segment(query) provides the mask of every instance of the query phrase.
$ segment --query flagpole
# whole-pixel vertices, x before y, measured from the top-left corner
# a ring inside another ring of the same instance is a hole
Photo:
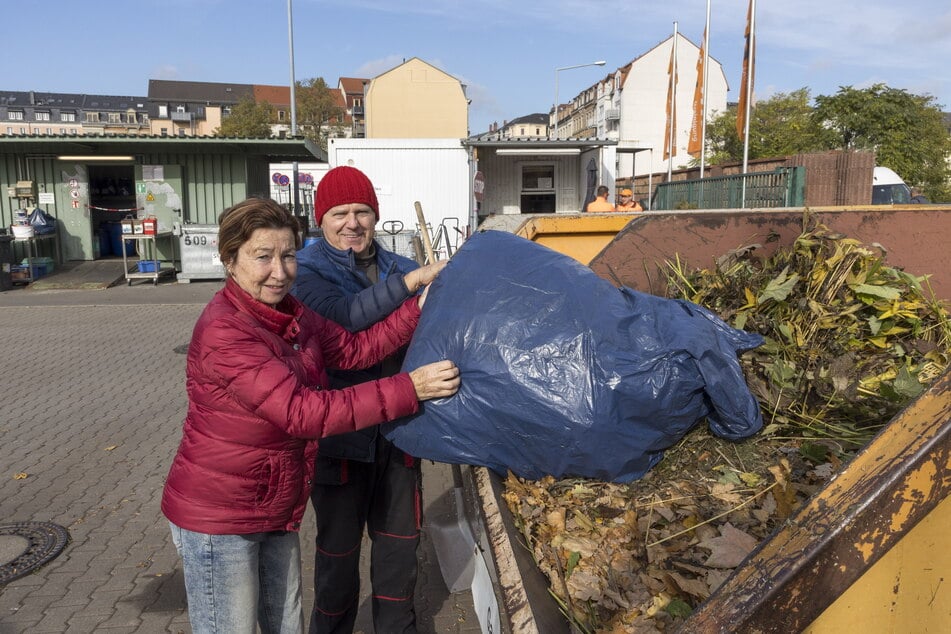
[[[750,0],[749,9],[749,37],[748,44],[749,54],[747,67],[745,91],[746,97],[744,121],[743,181],[741,205],[745,209],[746,179],[746,175],[748,168],[749,142],[750,113],[751,109],[753,80],[755,65],[755,0]]]
[[[667,181],[670,182],[672,177],[672,161],[676,153],[675,144],[676,134],[675,130],[676,124],[676,97],[677,75],[677,46],[678,24],[675,20],[673,31],[669,85],[668,105],[669,109],[668,126],[668,137],[667,141],[669,152],[667,159],[668,163],[667,170]]]
[[[703,63],[703,84],[701,93],[702,105],[701,147],[700,168],[700,178],[704,179],[705,157],[705,146],[706,124],[708,105],[707,93],[709,85],[708,81],[709,71],[709,39],[711,8],[711,0],[707,0],[706,9],[706,21],[703,46],[704,50]]]

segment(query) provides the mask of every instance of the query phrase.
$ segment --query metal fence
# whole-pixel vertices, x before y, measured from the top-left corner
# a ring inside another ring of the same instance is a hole
[[[782,167],[770,172],[757,172],[735,175],[661,183],[656,188],[650,209],[656,210],[683,209],[716,209],[794,207],[803,206],[805,194],[805,166]]]
[[[398,254],[415,260],[420,261],[415,244],[414,237],[418,236],[418,232],[407,230],[401,230],[394,233],[383,231],[377,231],[374,237],[378,241],[388,250]]]

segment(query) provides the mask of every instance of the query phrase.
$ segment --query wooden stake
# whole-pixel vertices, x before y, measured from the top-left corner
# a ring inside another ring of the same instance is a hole
[[[428,262],[429,264],[437,262],[433,250],[432,243],[421,205],[419,201],[414,202],[423,244]]]

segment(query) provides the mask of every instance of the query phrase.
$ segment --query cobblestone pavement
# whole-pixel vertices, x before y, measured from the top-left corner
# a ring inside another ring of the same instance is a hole
[[[134,633],[189,632],[180,564],[159,506],[164,478],[177,445],[186,404],[184,385],[184,351],[195,319],[220,282],[113,287],[107,290],[34,292],[20,289],[0,293],[0,321],[2,396],[0,400],[0,525],[21,522],[51,522],[67,527],[70,539],[62,554],[32,573],[0,587],[0,633]],[[443,583],[430,541],[424,533],[417,604],[420,632],[479,633],[470,592],[450,594]],[[438,512],[448,501],[452,480],[447,466],[427,462],[424,471],[426,513]],[[305,612],[309,613],[312,602],[313,517],[309,509],[302,535]],[[363,594],[357,632],[372,632],[367,595]]]

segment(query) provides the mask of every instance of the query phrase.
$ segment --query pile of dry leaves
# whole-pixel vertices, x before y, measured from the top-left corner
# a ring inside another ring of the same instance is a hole
[[[679,261],[669,264],[671,294],[704,305],[738,328],[763,334],[766,344],[741,358],[750,388],[759,400],[767,426],[761,434],[741,444],[716,439],[700,424],[643,479],[626,485],[577,478],[530,481],[509,475],[504,497],[537,563],[550,580],[550,591],[579,632],[654,632],[667,630],[690,614],[775,527],[824,484],[896,413],[947,368],[951,343],[949,312],[926,291],[927,280],[887,266],[880,251],[829,231],[806,217],[803,233],[792,247],[760,261],[750,247],[723,256],[714,270],[689,270]]]

